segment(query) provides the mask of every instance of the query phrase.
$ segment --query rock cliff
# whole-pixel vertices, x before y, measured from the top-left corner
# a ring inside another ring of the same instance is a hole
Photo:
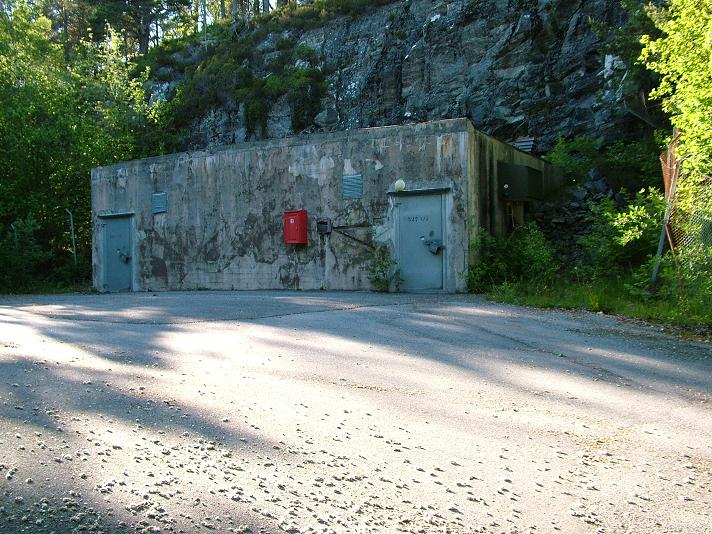
[[[307,131],[327,131],[415,122],[444,118],[469,117],[477,128],[507,141],[520,136],[533,137],[535,153],[549,150],[558,135],[606,137],[634,128],[633,118],[622,111],[622,91],[617,83],[625,67],[616,57],[602,53],[603,44],[592,29],[592,21],[618,25],[623,16],[618,0],[401,0],[369,9],[361,15],[335,17],[310,30],[291,27],[264,34],[255,41],[254,52],[240,64],[259,78],[266,78],[284,40],[315,50],[316,65],[326,76],[326,90],[308,124],[295,131],[292,120],[295,103],[284,96],[269,102],[265,131],[251,131],[246,120],[245,105],[228,94],[192,121],[181,140],[181,148],[199,148],[236,142],[258,137],[285,137]],[[174,71],[172,80],[156,85],[157,94],[171,88],[182,75]],[[298,67],[303,60],[295,59],[291,63]]]

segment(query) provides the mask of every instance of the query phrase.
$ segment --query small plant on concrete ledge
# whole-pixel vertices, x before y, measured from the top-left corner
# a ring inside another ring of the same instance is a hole
[[[373,249],[373,255],[371,264],[369,268],[369,278],[375,290],[380,292],[399,291],[402,280],[400,269],[396,268],[397,263],[392,259],[389,248],[386,245],[380,244]]]

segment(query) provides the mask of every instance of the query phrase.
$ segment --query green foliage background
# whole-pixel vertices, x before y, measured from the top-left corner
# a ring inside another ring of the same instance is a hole
[[[712,172],[712,59],[712,3],[698,0],[670,0],[661,7],[648,6],[648,13],[663,36],[656,38],[647,34],[642,36],[643,50],[640,58],[649,69],[660,74],[660,84],[651,96],[662,99],[664,109],[669,113],[672,123],[682,131],[681,152],[688,156],[687,168],[706,174]]]
[[[470,287],[506,301],[544,306],[580,307],[687,325],[712,326],[712,178],[712,3],[695,0],[670,0],[654,4],[635,0],[622,0],[631,17],[623,27],[608,31],[609,52],[619,54],[629,66],[629,80],[635,80],[639,87],[655,88],[649,96],[660,101],[671,122],[681,133],[676,156],[684,160],[676,204],[676,222],[687,238],[674,255],[669,252],[663,256],[661,273],[657,285],[652,285],[651,278],[666,202],[658,189],[662,186],[657,154],[662,148],[664,135],[657,132],[650,137],[626,142],[616,141],[605,146],[590,138],[560,139],[547,159],[561,168],[569,184],[582,183],[592,167],[598,169],[616,190],[643,188],[622,207],[610,197],[591,205],[590,233],[579,240],[578,246],[584,253],[577,264],[563,266],[555,256],[549,257],[551,248],[536,227],[523,227],[506,239],[481,234],[474,246],[482,259],[469,272]],[[520,272],[517,263],[518,257],[510,251],[516,246],[534,266],[537,258],[546,257],[560,268],[551,271],[552,277],[541,278],[536,270]]]
[[[31,273],[36,278],[61,278],[55,282],[69,284],[77,277],[70,254],[71,246],[67,209],[74,214],[84,279],[89,271],[91,235],[90,230],[90,171],[93,167],[135,157],[137,142],[147,125],[147,109],[143,96],[143,79],[131,77],[131,67],[119,46],[121,39],[112,39],[111,44],[77,43],[72,60],[68,61],[61,45],[55,41],[50,22],[38,9],[27,3],[18,3],[11,14],[0,12],[0,115],[0,137],[5,142],[0,156],[0,231],[6,237],[13,223],[23,230],[21,238],[5,257],[1,269],[15,274],[0,280],[0,291],[23,290],[26,285],[14,277]],[[22,255],[27,261],[11,262],[14,254]],[[45,254],[26,253],[38,246]]]

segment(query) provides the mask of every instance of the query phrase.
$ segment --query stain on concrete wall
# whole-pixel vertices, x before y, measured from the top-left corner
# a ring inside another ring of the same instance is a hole
[[[94,235],[94,284],[100,290],[105,289],[105,276],[102,270],[102,216],[131,212],[134,222],[133,290],[202,289],[263,289],[268,288],[370,290],[368,275],[374,237],[392,245],[393,202],[389,200],[389,189],[396,180],[404,179],[408,190],[438,187],[446,191],[448,238],[445,250],[448,276],[445,289],[452,292],[464,290],[472,223],[496,222],[496,200],[483,208],[481,200],[497,188],[486,184],[493,176],[491,159],[502,155],[516,159],[517,155],[491,146],[507,146],[486,136],[477,134],[465,118],[412,125],[359,130],[229,146],[216,151],[183,153],[97,168],[92,171],[92,196]],[[307,209],[309,218],[309,245],[303,246],[283,244],[282,213],[294,209]],[[363,181],[362,198],[342,198],[342,175],[360,175]],[[156,192],[167,192],[167,212],[154,214],[151,209],[151,195]],[[339,231],[323,237],[316,233],[316,220],[328,218]]]
[[[531,167],[542,172],[544,191],[550,191],[560,186],[560,179],[549,164],[544,161],[505,143],[500,142],[479,131],[473,131],[472,138],[472,145],[473,149],[472,160],[474,165],[473,174],[472,191],[477,198],[477,204],[479,208],[479,224],[494,234],[499,235],[504,235],[510,230],[513,224],[523,224],[525,220],[525,204],[521,202],[508,202],[500,198],[497,194],[499,181],[498,172],[498,161]],[[475,227],[471,227],[471,232],[477,231]]]

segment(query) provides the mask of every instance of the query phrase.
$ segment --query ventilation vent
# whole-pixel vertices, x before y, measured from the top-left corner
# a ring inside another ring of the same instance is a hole
[[[531,153],[534,147],[535,141],[533,137],[519,137],[510,143],[510,144],[516,148],[523,151]]]
[[[155,214],[167,212],[167,192],[158,192],[152,194],[152,213]]]
[[[363,197],[363,180],[361,174],[357,175],[344,175],[342,178],[342,193],[344,199],[357,199]]]

